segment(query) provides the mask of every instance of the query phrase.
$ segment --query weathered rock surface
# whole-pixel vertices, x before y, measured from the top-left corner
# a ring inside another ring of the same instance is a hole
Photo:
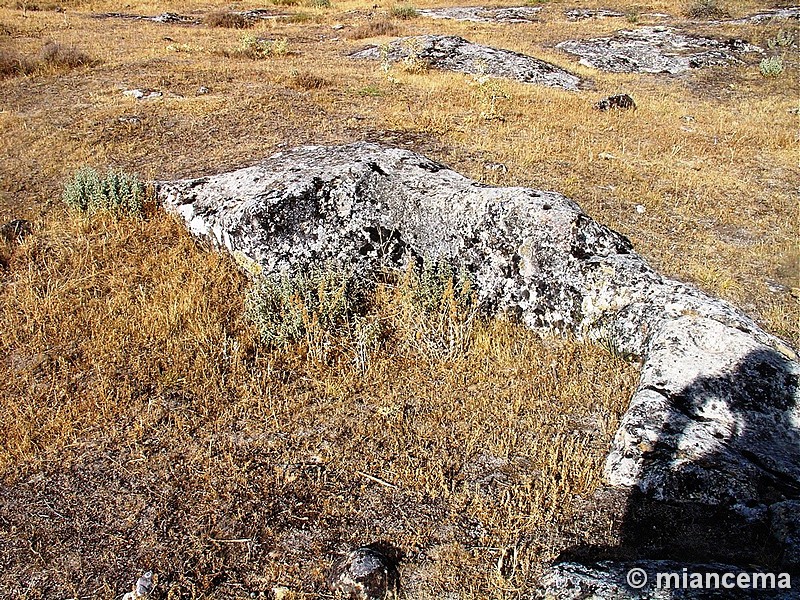
[[[449,19],[461,21],[488,23],[518,23],[535,22],[542,7],[535,7],[522,6],[516,7],[489,8],[485,7],[449,7],[430,9],[421,9],[417,11],[419,15],[439,19]]]
[[[540,581],[540,588],[534,596],[541,599],[578,600],[641,600],[702,599],[717,598],[749,600],[755,596],[762,598],[784,598],[791,600],[800,599],[800,592],[779,588],[779,583],[786,583],[787,577],[753,577],[758,570],[747,570],[735,566],[716,564],[689,564],[685,562],[655,561],[624,562],[604,561],[589,565],[572,562],[559,563],[547,570]],[[698,583],[697,574],[701,575],[703,586],[708,582],[708,589],[693,588],[683,589],[683,571],[687,574],[686,584]],[[748,589],[737,588],[735,577],[745,573]],[[659,588],[659,574],[678,574],[679,580],[671,579],[669,589],[665,584],[668,580],[662,575]],[[712,588],[718,580],[713,576],[708,579],[706,574],[715,574],[720,578],[716,589]],[[645,583],[638,589],[628,584],[628,577],[635,586]],[[789,584],[793,583],[792,578],[788,577]],[[723,587],[723,582],[727,583],[729,587]],[[756,584],[758,589],[751,589]]]
[[[577,90],[582,81],[579,77],[549,63],[517,52],[489,47],[470,42],[458,36],[438,36],[430,35],[401,38],[390,43],[387,52],[378,46],[369,46],[350,55],[354,58],[380,60],[384,59],[394,62],[406,60],[410,57],[426,62],[429,66],[439,69],[471,74],[482,74],[515,79],[519,81],[572,90]]]
[[[175,13],[166,12],[161,14],[152,16],[115,12],[93,14],[92,18],[117,18],[131,20],[139,20],[150,21],[158,23],[173,24],[199,24],[200,20],[195,18]]]
[[[572,21],[576,21],[590,19],[609,18],[624,17],[624,13],[618,11],[603,9],[568,9],[564,13],[568,20]]]
[[[581,64],[605,71],[679,74],[694,68],[725,65],[739,61],[738,55],[747,52],[756,52],[761,50],[741,40],[720,40],[681,33],[670,27],[642,27],[637,29],[618,31],[614,36],[584,40],[568,40],[555,45],[561,50],[579,57]]]
[[[259,165],[211,177],[159,183],[159,194],[166,207],[183,217],[193,233],[261,264],[266,272],[298,272],[328,262],[367,276],[380,266],[401,266],[410,261],[446,261],[471,275],[481,302],[489,310],[517,313],[528,327],[571,331],[643,360],[641,380],[616,435],[604,472],[612,485],[633,489],[656,502],[720,507],[750,522],[784,524],[774,532],[788,557],[797,554],[798,533],[786,510],[800,499],[800,371],[794,351],[764,331],[732,305],[654,272],[623,236],[593,221],[572,201],[556,193],[523,188],[496,188],[482,185],[412,152],[363,143],[334,147],[306,147],[274,155]]]

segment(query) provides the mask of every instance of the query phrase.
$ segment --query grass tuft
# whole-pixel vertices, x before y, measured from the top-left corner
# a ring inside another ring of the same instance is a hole
[[[294,86],[306,90],[320,89],[328,86],[332,83],[324,78],[307,71],[300,72],[292,72],[292,82]]]
[[[350,39],[357,40],[383,36],[394,36],[398,34],[398,27],[390,20],[383,19],[379,20],[370,21],[361,24],[349,32],[348,36]]]
[[[66,46],[58,42],[52,41],[48,41],[41,49],[38,56],[40,63],[47,66],[58,69],[70,69],[92,64],[94,61],[88,54],[72,46]]]
[[[717,0],[696,0],[684,8],[683,14],[687,17],[697,19],[711,19],[728,17],[729,13],[718,5]]]
[[[204,24],[210,27],[226,28],[233,29],[245,29],[253,26],[253,21],[238,13],[227,11],[215,11],[205,16],[203,20]]]
[[[417,9],[411,5],[397,5],[390,8],[389,13],[390,17],[406,20],[416,18],[418,15]]]

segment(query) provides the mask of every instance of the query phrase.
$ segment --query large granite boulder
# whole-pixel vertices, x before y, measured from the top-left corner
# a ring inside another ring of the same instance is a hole
[[[376,269],[428,261],[445,261],[470,275],[485,310],[515,313],[530,328],[569,331],[642,361],[642,377],[613,442],[605,470],[609,484],[633,491],[643,502],[670,505],[678,515],[712,507],[711,528],[722,513],[745,529],[758,526],[775,537],[785,564],[793,565],[798,556],[799,528],[792,511],[800,499],[800,371],[794,351],[727,302],[713,298],[691,286],[659,275],[634,251],[628,239],[591,219],[572,201],[557,193],[517,187],[505,188],[485,186],[413,152],[361,143],[334,147],[310,146],[276,154],[258,165],[219,175],[157,184],[163,205],[184,219],[192,233],[260,264],[267,273],[298,272],[327,263],[368,278]],[[654,525],[646,522],[640,529],[647,534]]]
[[[612,36],[585,40],[569,40],[559,43],[556,47],[579,58],[581,64],[605,71],[679,74],[694,68],[725,65],[740,61],[739,56],[746,52],[759,52],[759,48],[737,39],[722,40],[682,33],[674,28],[653,26],[619,31]]]
[[[487,75],[515,79],[522,82],[561,88],[568,90],[577,90],[582,83],[581,78],[547,62],[517,52],[489,47],[474,43],[457,36],[427,35],[401,38],[390,43],[388,47],[370,46],[351,54],[351,58],[382,60],[397,62],[410,60],[421,61],[433,68],[470,74]]]

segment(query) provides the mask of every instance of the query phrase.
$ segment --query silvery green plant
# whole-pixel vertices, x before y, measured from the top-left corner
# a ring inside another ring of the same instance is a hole
[[[84,167],[74,173],[71,179],[64,185],[63,199],[66,204],[77,211],[89,214],[93,214],[99,211],[107,211],[119,215],[138,216],[142,215],[146,192],[144,184],[140,182],[137,176],[125,173],[121,171],[110,170],[102,177],[94,168]]]

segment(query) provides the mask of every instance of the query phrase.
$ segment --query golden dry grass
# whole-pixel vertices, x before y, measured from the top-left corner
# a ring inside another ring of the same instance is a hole
[[[35,57],[48,38],[99,61],[72,69],[15,70],[0,83],[0,222],[24,216],[37,222],[37,231],[16,248],[2,247],[0,370],[0,562],[8,572],[1,595],[24,598],[119,596],[141,570],[152,566],[175,597],[228,598],[285,585],[299,594],[321,595],[324,570],[338,551],[383,538],[405,554],[401,574],[417,597],[509,598],[529,589],[539,567],[570,543],[614,543],[615,512],[591,513],[607,445],[635,381],[635,372],[604,352],[563,340],[543,340],[503,322],[480,323],[471,334],[468,352],[441,361],[397,334],[358,371],[358,357],[346,348],[321,364],[302,345],[286,350],[266,350],[242,316],[243,279],[230,260],[197,247],[170,218],[157,214],[144,221],[68,217],[60,207],[60,186],[79,165],[120,168],[154,179],[205,174],[251,163],[284,146],[369,139],[416,149],[488,184],[533,186],[565,192],[601,222],[626,234],[658,269],[739,304],[766,327],[798,345],[798,181],[797,55],[789,48],[783,76],[762,78],[755,58],[740,66],[696,71],[679,78],[603,74],[581,66],[552,47],[563,39],[605,34],[631,24],[626,18],[568,23],[560,11],[572,3],[547,2],[540,23],[509,26],[408,18],[397,32],[374,27],[388,21],[390,6],[347,0],[326,8],[296,7],[296,19],[257,22],[247,34],[267,40],[287,39],[288,53],[256,60],[236,56],[243,31],[91,17],[120,7],[104,0],[61,2],[64,12],[17,7],[8,0],[0,10],[0,56]],[[590,78],[595,88],[572,93],[503,81],[490,94],[471,76],[437,72],[411,73],[345,58],[348,51],[389,38],[357,40],[373,35],[447,33],[538,56]],[[126,6],[126,12],[151,15],[172,11],[200,18],[228,6],[149,0]],[[638,111],[599,113],[590,108],[600,98],[621,91],[635,96]],[[787,24],[710,28],[763,43]],[[734,17],[762,8],[758,1],[717,2]],[[121,94],[132,87],[163,90],[159,100],[138,102]],[[638,12],[671,11],[679,22],[687,7],[657,0]],[[378,304],[386,320],[400,309],[390,289]],[[632,10],[629,2],[586,0],[581,6]],[[501,161],[508,172],[484,168]],[[399,486],[387,488],[363,473]]]
[[[363,361],[352,351],[329,352],[325,363],[311,359],[307,345],[269,351],[242,317],[243,278],[227,258],[197,247],[171,218],[159,213],[147,220],[59,215],[18,247],[3,278],[0,311],[5,327],[0,349],[5,375],[0,386],[3,547],[3,595],[30,598],[69,594],[112,598],[139,569],[154,567],[166,588],[207,597],[234,597],[237,586],[257,593],[280,583],[297,592],[321,593],[326,569],[336,555],[355,544],[386,540],[408,558],[400,568],[408,589],[425,598],[456,590],[463,597],[503,597],[505,588],[527,589],[541,564],[571,542],[608,539],[613,515],[607,515],[593,528],[575,527],[576,505],[588,502],[599,484],[602,461],[635,377],[634,369],[603,351],[564,340],[541,340],[506,322],[478,322],[469,334],[469,349],[443,360],[433,357],[403,319],[403,297],[388,287],[378,295],[378,318],[393,325],[384,344]],[[514,551],[517,562],[499,573],[495,565],[502,551]]]

